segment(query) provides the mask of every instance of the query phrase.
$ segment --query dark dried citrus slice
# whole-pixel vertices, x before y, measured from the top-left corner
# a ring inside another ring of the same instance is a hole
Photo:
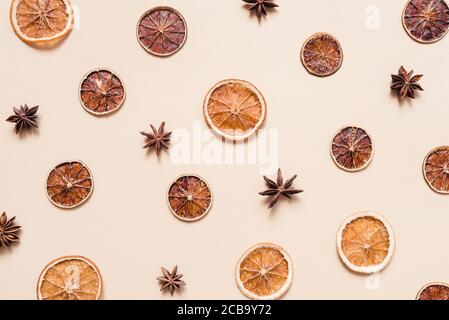
[[[206,121],[215,133],[231,140],[244,140],[256,132],[262,125],[266,116],[266,106],[265,99],[257,88],[248,82],[241,80],[230,79],[219,82],[210,90],[206,96],[204,103],[203,111]]]
[[[310,37],[303,45],[301,53],[301,59],[304,66],[308,72],[316,76],[323,77],[334,74],[341,67],[343,60],[343,51],[337,39],[328,33],[317,33]]]
[[[105,115],[118,110],[122,105],[125,99],[126,92],[122,80],[113,72],[107,69],[97,69],[88,73],[83,79],[80,86],[80,98],[83,108],[90,113],[98,116]]]
[[[64,162],[56,166],[50,173],[47,179],[47,194],[50,201],[55,205],[62,208],[73,208],[78,206],[85,202],[90,196],[93,190],[93,181],[91,172],[81,161],[72,161],[70,162]]]
[[[419,300],[449,300],[449,285],[444,283],[431,283],[426,285],[422,288],[418,294],[416,299]]]
[[[404,9],[402,19],[403,25],[408,34],[415,40],[422,43],[430,43],[438,41],[445,36],[449,28],[449,5],[443,0],[409,0]]]
[[[10,20],[16,34],[24,41],[32,43],[37,42],[47,42],[56,40],[68,34],[72,30],[74,18],[72,5],[69,0],[12,0],[10,10]]]
[[[449,146],[442,146],[434,149],[429,152],[426,156],[423,165],[423,169],[424,177],[431,189],[439,193],[445,194],[449,194]]]
[[[168,7],[156,7],[149,10],[142,15],[138,23],[137,30],[137,38],[142,47],[148,52],[157,56],[168,56],[173,54],[180,50],[186,41],[187,33],[187,25],[182,15],[175,9]]]
[[[99,270],[95,264],[87,258],[79,256],[69,256],[59,258],[49,263],[40,274],[37,286],[37,296],[38,300],[96,300],[100,299],[102,292],[102,279]]]
[[[337,166],[344,170],[353,172],[361,170],[367,167],[371,161],[373,156],[373,146],[371,138],[364,129],[352,126],[348,126],[341,129],[334,137],[331,144],[331,156]]]
[[[172,213],[178,218],[185,221],[195,221],[200,219],[207,214],[212,204],[212,193],[206,181],[195,175],[182,175],[175,180],[170,187],[167,195],[169,207]]]

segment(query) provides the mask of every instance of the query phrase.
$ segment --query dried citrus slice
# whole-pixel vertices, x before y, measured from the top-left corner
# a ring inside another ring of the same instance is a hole
[[[449,300],[449,285],[444,283],[432,283],[425,285],[419,292],[416,299],[419,300]]]
[[[153,8],[144,13],[139,20],[137,27],[137,38],[142,47],[148,52],[157,56],[168,56],[173,54],[180,50],[186,41],[187,33],[187,26],[184,18],[178,11],[172,8],[162,6]]]
[[[232,79],[222,81],[216,84],[208,93],[205,98],[203,111],[207,122],[214,132],[228,139],[235,140],[244,140],[256,132],[264,122],[266,114],[266,106],[265,99],[257,88],[246,81]]]
[[[73,208],[78,206],[85,202],[90,196],[93,190],[93,181],[91,172],[81,161],[72,161],[70,162],[64,162],[56,166],[50,173],[47,179],[47,195],[50,201],[55,205],[61,208]]]
[[[195,221],[204,217],[208,212],[212,204],[212,194],[207,182],[198,176],[194,175],[182,175],[175,180],[170,187],[167,195],[169,207],[172,213],[178,218],[184,221]]]
[[[403,25],[408,34],[415,40],[422,43],[430,43],[438,41],[445,36],[449,28],[449,5],[443,0],[410,0],[406,5],[403,12],[402,19]]]
[[[37,287],[37,294],[38,300],[96,300],[100,299],[102,292],[102,279],[99,270],[95,264],[87,258],[79,256],[65,256],[57,259],[51,262],[44,268],[39,277]]]
[[[118,110],[122,105],[125,99],[126,92],[122,81],[117,74],[107,69],[97,69],[88,73],[83,79],[80,86],[80,98],[83,108],[90,113],[98,116],[105,115]]]
[[[373,156],[373,146],[371,138],[365,130],[354,126],[349,126],[341,129],[334,137],[332,141],[330,150],[332,158],[338,167],[344,170],[353,172],[361,170],[367,167],[371,161]]]
[[[238,261],[236,269],[236,279],[238,287],[245,296],[251,299],[258,300],[268,300],[277,299],[284,295],[291,285],[293,277],[293,267],[292,262],[287,252],[277,245],[266,243],[262,243],[254,246],[247,250]]]
[[[316,33],[306,40],[302,48],[301,55],[301,59],[304,66],[308,72],[316,76],[323,77],[334,74],[341,67],[343,60],[343,51],[337,39],[328,33]]]
[[[72,30],[74,18],[72,5],[69,0],[12,0],[10,10],[10,19],[14,30],[19,37],[24,41],[32,43],[35,42],[47,42],[59,39],[67,35]]]
[[[430,188],[436,192],[444,194],[449,194],[449,146],[442,146],[434,149],[429,152],[426,156],[423,165],[423,169],[424,177]]]
[[[379,215],[371,212],[361,212],[346,219],[342,224],[338,232],[337,239],[337,246],[340,257],[347,267],[354,271],[362,273],[373,273],[382,270],[389,262],[394,251],[395,244],[394,235],[392,229],[386,220]]]

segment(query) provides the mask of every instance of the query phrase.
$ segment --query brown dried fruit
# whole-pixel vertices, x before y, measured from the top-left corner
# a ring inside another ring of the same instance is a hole
[[[440,146],[430,151],[426,156],[423,165],[423,171],[424,177],[430,188],[436,192],[443,194],[449,194],[449,146]]]
[[[96,300],[100,299],[102,292],[102,279],[99,270],[95,264],[87,258],[79,256],[62,257],[51,262],[44,268],[39,277],[37,287],[37,296],[38,300]]]
[[[182,175],[176,179],[170,187],[167,195],[169,207],[172,213],[178,218],[184,221],[195,221],[204,217],[208,212],[212,204],[212,193],[206,181],[195,175]]]
[[[284,295],[291,285],[293,277],[293,266],[290,257],[286,251],[277,245],[266,243],[262,243],[254,246],[247,250],[238,261],[236,269],[236,282],[241,292],[248,298],[256,300],[270,300],[277,299]]]
[[[449,285],[444,283],[430,283],[423,287],[418,294],[416,299],[419,300],[449,300]]]
[[[279,5],[275,3],[274,4],[274,0],[241,0],[245,2],[246,2],[245,6],[248,10],[253,11],[254,11],[259,19],[263,18],[261,17],[263,16],[267,16],[267,13],[269,9],[271,9],[279,7]]]
[[[5,212],[3,212],[3,213],[0,217],[0,248],[3,247],[8,247],[14,242],[18,242],[20,239],[18,235],[19,231],[20,233],[21,226],[15,224],[15,221],[16,217],[13,217],[9,220]]]
[[[139,20],[137,28],[137,38],[142,47],[148,52],[157,56],[168,56],[173,54],[180,50],[186,41],[187,33],[187,26],[184,18],[178,11],[172,8],[160,6],[149,10],[143,14]]]
[[[410,0],[406,5],[404,9],[402,19],[403,25],[408,34],[415,40],[422,43],[430,43],[435,42],[443,38],[449,30],[449,5],[443,0]]]
[[[178,266],[175,266],[171,272],[170,272],[162,266],[161,269],[163,276],[157,277],[157,279],[160,283],[161,287],[160,291],[169,291],[171,295],[182,286],[184,286],[187,284],[181,279],[184,275],[177,272],[178,270]]]
[[[27,130],[33,128],[38,128],[37,118],[38,120],[37,112],[40,106],[37,106],[30,108],[26,104],[17,108],[13,107],[14,114],[5,120],[9,122],[15,123],[15,129],[17,135],[23,131],[21,130]]]
[[[50,173],[47,179],[47,196],[52,203],[58,207],[68,209],[77,207],[86,201],[90,197],[93,190],[93,181],[91,172],[81,161],[73,161],[71,162],[64,162],[55,167]]]
[[[415,91],[419,90],[420,92],[424,90],[418,82],[424,76],[421,74],[413,76],[413,69],[409,73],[402,65],[399,70],[397,75],[391,75],[392,79],[391,89],[396,90],[398,94],[400,100],[403,100],[407,96],[414,99],[416,94]]]
[[[147,148],[150,149],[154,147],[156,151],[156,155],[159,157],[160,153],[162,149],[168,150],[172,132],[165,132],[165,122],[162,123],[157,130],[151,123],[150,126],[153,132],[148,132],[141,131],[140,133],[146,137],[147,141],[143,148]]]
[[[206,96],[204,103],[203,111],[206,121],[213,131],[217,134],[231,140],[244,140],[256,132],[262,125],[266,116],[266,103],[264,98],[258,89],[247,81],[231,79],[219,82],[210,90]]]
[[[321,77],[330,76],[340,69],[343,61],[343,51],[337,39],[328,33],[318,33],[311,36],[304,44],[301,51],[301,59],[303,64],[307,71],[313,75]]]
[[[122,105],[125,99],[126,92],[122,81],[118,75],[107,69],[97,69],[88,73],[83,79],[80,86],[80,98],[83,108],[90,113],[96,115],[96,116],[105,115],[118,110]]]

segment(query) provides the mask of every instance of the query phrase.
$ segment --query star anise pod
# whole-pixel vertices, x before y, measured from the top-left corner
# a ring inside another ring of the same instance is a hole
[[[157,156],[159,156],[161,151],[163,148],[167,150],[169,149],[169,145],[170,139],[172,132],[165,132],[164,128],[165,126],[165,121],[164,123],[163,121],[158,130],[151,124],[150,125],[153,132],[154,133],[139,132],[143,135],[147,137],[147,144],[142,148],[150,148],[154,146],[155,147]]]
[[[278,169],[276,182],[272,180],[265,176],[263,176],[264,179],[269,188],[268,190],[258,193],[261,195],[270,197],[271,199],[269,203],[269,209],[273,207],[277,202],[282,195],[290,199],[292,195],[303,192],[304,190],[291,188],[293,181],[298,177],[295,175],[286,181],[284,182],[282,175],[281,169]]]
[[[21,226],[15,225],[15,221],[14,223],[16,217],[14,217],[8,220],[8,219],[5,212],[3,212],[3,213],[0,217],[0,249],[3,245],[3,247],[9,247],[12,242],[16,242],[20,240],[17,234],[18,234],[19,230],[20,230]]]
[[[424,75],[417,75],[413,76],[413,69],[408,73],[402,65],[398,71],[398,75],[392,75],[392,82],[391,89],[397,90],[400,100],[403,100],[407,96],[411,98],[415,98],[415,91],[418,90],[423,91],[423,88],[417,83],[422,77]]]
[[[177,271],[178,266],[175,266],[172,271],[173,272],[170,272],[166,269],[164,267],[160,267],[163,274],[163,276],[157,278],[161,285],[161,291],[165,291],[168,290],[172,296],[176,290],[183,286],[187,284],[182,280],[180,280],[183,276],[183,274],[178,274]]]
[[[279,5],[278,5],[271,0],[241,0],[247,3],[246,8],[251,11],[255,11],[257,16],[259,19],[263,16],[267,16],[267,10],[268,8],[272,8],[279,7]]]
[[[6,121],[16,123],[15,128],[17,134],[23,130],[28,129],[33,127],[38,128],[37,120],[38,116],[36,114],[38,110],[39,106],[37,106],[30,108],[26,104],[17,108],[13,107],[14,115],[10,116]]]

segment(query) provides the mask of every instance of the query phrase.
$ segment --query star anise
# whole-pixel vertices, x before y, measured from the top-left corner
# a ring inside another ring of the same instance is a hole
[[[38,110],[39,106],[37,106],[30,108],[26,104],[17,108],[13,107],[14,115],[10,116],[6,121],[16,123],[15,128],[17,134],[23,130],[28,129],[33,127],[38,128],[37,120],[38,116],[36,114]]]
[[[17,234],[18,234],[19,230],[20,230],[21,226],[15,225],[15,221],[14,223],[16,217],[14,217],[8,220],[8,219],[5,212],[0,216],[0,249],[3,245],[3,247],[9,247],[12,242],[16,242],[20,240]]]
[[[164,128],[165,126],[165,121],[164,123],[163,121],[158,130],[151,124],[150,125],[153,132],[154,133],[147,133],[142,131],[141,134],[147,137],[148,140],[146,145],[142,148],[150,148],[154,146],[155,147],[157,156],[159,156],[161,151],[163,148],[167,150],[169,149],[169,145],[170,139],[172,132],[165,132]]]
[[[280,6],[273,2],[275,0],[241,0],[247,3],[246,8],[251,11],[253,10],[257,13],[256,14],[259,19],[263,16],[267,16],[267,9],[269,8],[273,8],[278,7]]]
[[[415,98],[415,91],[418,90],[423,91],[423,89],[417,82],[421,79],[423,75],[417,75],[413,76],[413,69],[408,73],[402,65],[398,71],[398,75],[392,75],[392,82],[391,89],[397,90],[400,100],[403,100],[407,96],[411,98]]]
[[[163,274],[163,276],[157,278],[161,285],[161,291],[165,291],[168,290],[172,296],[176,290],[183,286],[187,284],[182,280],[180,280],[183,276],[183,274],[178,274],[177,271],[178,266],[175,266],[172,271],[173,272],[170,272],[166,269],[164,267],[160,267]]]
[[[298,177],[295,175],[286,181],[284,182],[282,175],[281,169],[278,169],[276,182],[264,176],[263,177],[269,188],[268,190],[259,193],[260,195],[265,196],[269,196],[271,199],[269,203],[269,209],[273,207],[277,202],[282,195],[290,199],[292,195],[303,192],[304,190],[291,188],[293,181]]]

